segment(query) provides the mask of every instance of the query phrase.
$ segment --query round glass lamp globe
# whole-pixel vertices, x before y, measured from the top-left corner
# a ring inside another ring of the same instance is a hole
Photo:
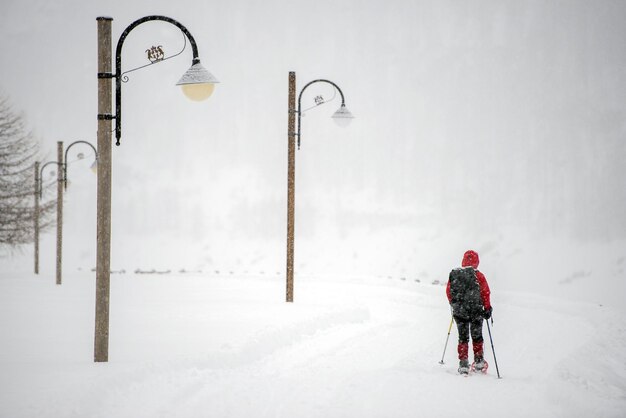
[[[332,116],[333,121],[340,127],[344,127],[348,126],[354,117],[350,111],[343,104]]]
[[[212,94],[215,88],[215,83],[198,83],[196,84],[182,84],[181,87],[183,92],[188,99],[195,101],[202,101],[208,99]]]
[[[343,128],[347,127],[351,122],[353,118],[339,117],[334,117],[332,118],[336,125]]]

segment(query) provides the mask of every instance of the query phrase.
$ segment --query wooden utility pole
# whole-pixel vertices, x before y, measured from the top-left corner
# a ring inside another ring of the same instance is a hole
[[[39,202],[40,198],[39,193],[39,168],[40,164],[37,160],[34,165],[35,173],[34,198],[35,202],[34,217],[34,273],[39,275],[39,217],[40,213],[39,208]]]
[[[98,121],[97,138],[98,160],[97,193],[97,249],[96,272],[96,296],[94,358],[94,362],[108,362],[109,326],[110,267],[111,213],[111,151],[112,73],[112,59],[111,26],[112,18],[106,17],[97,17],[98,65]]]
[[[296,139],[295,124],[295,120],[296,76],[295,72],[289,72],[288,87],[288,197],[287,220],[287,255],[286,278],[286,302],[293,302],[294,294],[294,247],[295,215],[295,143]]]
[[[56,253],[56,285],[62,285],[62,238],[63,216],[63,144],[60,140],[57,144],[57,230]]]

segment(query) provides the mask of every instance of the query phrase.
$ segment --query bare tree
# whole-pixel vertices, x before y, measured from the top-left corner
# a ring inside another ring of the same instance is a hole
[[[39,144],[33,134],[25,129],[23,117],[13,111],[7,98],[3,96],[0,100],[0,247],[13,247],[34,242],[35,216],[35,195],[37,188],[35,182],[34,164],[38,160]],[[39,227],[43,230],[52,225],[55,202],[53,200],[39,205]],[[42,185],[44,189],[53,184]]]

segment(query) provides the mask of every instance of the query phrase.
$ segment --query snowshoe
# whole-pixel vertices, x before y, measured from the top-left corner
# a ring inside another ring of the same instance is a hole
[[[483,359],[485,358],[477,358],[479,359],[475,359],[474,363],[472,363],[471,368],[471,372],[486,374],[487,372],[488,367],[488,363]]]
[[[470,368],[469,364],[467,360],[460,360],[459,366],[458,370],[459,374],[464,375],[468,375],[470,370]]]

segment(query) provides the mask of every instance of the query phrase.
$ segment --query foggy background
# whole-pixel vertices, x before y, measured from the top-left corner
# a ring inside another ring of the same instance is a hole
[[[96,16],[113,16],[113,47],[124,29],[135,20],[150,14],[164,14],[184,24],[196,39],[203,65],[221,81],[208,102],[192,103],[174,85],[191,63],[191,47],[172,60],[132,73],[123,87],[122,145],[113,149],[112,269],[200,269],[284,276],[286,247],[287,143],[287,72],[296,71],[298,92],[308,81],[323,77],[340,85],[355,119],[346,129],[335,126],[330,117],[340,104],[339,96],[302,117],[302,149],[296,153],[296,274],[325,274],[399,276],[422,280],[443,280],[468,247],[479,251],[491,287],[521,285],[529,271],[555,272],[551,279],[558,284],[611,277],[621,284],[626,277],[626,183],[623,164],[626,159],[626,2],[614,1],[314,1],[252,0],[107,2],[3,0],[0,6],[1,91],[9,97],[41,142],[48,160],[56,160],[56,141],[88,140],[96,145]],[[73,146],[71,157],[82,151],[88,159],[70,165],[64,217],[64,271],[95,267],[96,178],[88,169],[92,159],[89,147]],[[123,71],[148,63],[144,50],[161,44],[169,57],[183,47],[181,31],[164,22],[150,22],[133,29],[123,47]],[[54,269],[54,230],[42,238],[42,271]],[[334,97],[330,86],[320,83],[307,89],[302,107],[314,106],[314,96]]]

